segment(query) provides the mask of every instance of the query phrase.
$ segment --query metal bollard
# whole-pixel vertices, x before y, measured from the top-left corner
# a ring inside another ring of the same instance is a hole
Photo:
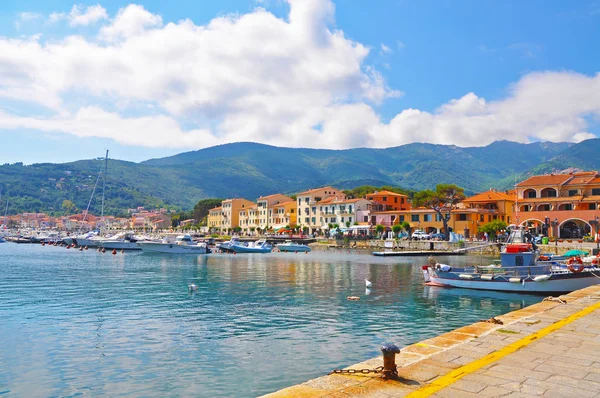
[[[397,373],[397,369],[395,361],[395,355],[401,352],[396,345],[390,344],[388,345],[381,346],[381,350],[383,355],[383,378],[388,379],[396,377]]]

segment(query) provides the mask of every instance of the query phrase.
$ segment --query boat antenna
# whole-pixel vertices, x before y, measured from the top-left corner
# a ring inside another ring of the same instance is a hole
[[[518,198],[518,194],[516,178],[516,174],[515,172],[514,179],[514,184],[516,199],[515,204],[516,208],[515,210],[516,226],[518,229],[519,225],[519,211]]]
[[[104,208],[105,196],[106,176],[108,160],[109,150],[106,150],[105,160],[103,178],[103,188],[102,199],[101,216],[102,221],[104,218]]]
[[[92,193],[88,202],[84,216],[82,220],[82,224],[86,220],[93,197],[98,184],[100,178],[102,174],[102,168],[101,168],[96,180]]]

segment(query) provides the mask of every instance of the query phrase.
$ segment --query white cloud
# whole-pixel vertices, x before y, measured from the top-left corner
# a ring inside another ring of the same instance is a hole
[[[143,6],[132,4],[122,9],[120,9],[116,17],[109,26],[103,27],[100,32],[101,37],[109,41],[120,39],[125,39],[143,33],[150,28],[157,28],[162,26],[162,18],[158,15],[153,14],[145,10]]]
[[[392,51],[389,47],[382,43],[381,42],[380,48],[381,46],[381,52],[384,53],[391,53]]]
[[[590,137],[588,122],[589,116],[600,115],[600,77],[568,72],[539,72],[526,75],[511,87],[506,97],[490,101],[471,93],[449,101],[432,112],[415,109],[403,109],[388,122],[383,122],[373,106],[402,93],[388,87],[382,74],[364,62],[370,49],[347,38],[342,31],[332,29],[334,6],[330,1],[291,0],[289,19],[281,19],[261,8],[246,14],[218,17],[201,27],[188,20],[163,24],[162,18],[137,5],[128,5],[99,30],[97,38],[69,36],[59,41],[42,42],[40,38],[0,38],[0,99],[43,105],[52,117],[23,113],[0,113],[0,129],[24,128],[62,132],[82,137],[106,137],[128,144],[154,147],[199,148],[221,143],[247,140],[285,146],[344,148],[361,146],[386,147],[417,141],[467,146],[487,144],[500,138],[524,142],[532,140],[577,141]],[[87,15],[89,8],[78,8],[79,16]]]
[[[83,5],[74,5],[71,10],[68,17],[70,26],[87,26],[95,23],[103,19],[107,19],[108,15],[105,9],[98,4],[96,5],[84,7]]]

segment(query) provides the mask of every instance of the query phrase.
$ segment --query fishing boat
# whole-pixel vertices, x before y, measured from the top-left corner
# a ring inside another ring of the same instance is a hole
[[[303,244],[295,243],[290,240],[286,240],[285,242],[280,244],[276,245],[276,248],[281,252],[310,252],[311,248],[307,245]]]
[[[600,267],[596,264],[585,264],[578,258],[571,258],[567,263],[544,258],[540,259],[538,253],[526,239],[523,231],[517,230],[512,232],[501,254],[500,264],[459,267],[453,267],[447,264],[441,264],[430,258],[429,264],[422,267],[423,276],[426,284],[432,286],[466,288],[470,289],[533,293],[565,293],[591,286],[600,283]]]
[[[208,251],[206,243],[195,243],[190,235],[186,234],[187,235],[181,235],[176,237],[175,241],[169,241],[167,238],[157,242],[151,241],[146,241],[138,242],[137,244],[143,252],[178,254],[206,254]]]
[[[272,251],[273,247],[263,239],[261,239],[255,242],[239,243],[230,245],[229,248],[232,251],[236,253],[268,253]]]

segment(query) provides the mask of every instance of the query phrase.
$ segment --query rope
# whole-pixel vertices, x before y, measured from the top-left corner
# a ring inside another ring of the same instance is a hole
[[[558,302],[562,304],[566,304],[566,301],[563,300],[558,297],[549,296],[545,298],[541,301],[553,301]]]

